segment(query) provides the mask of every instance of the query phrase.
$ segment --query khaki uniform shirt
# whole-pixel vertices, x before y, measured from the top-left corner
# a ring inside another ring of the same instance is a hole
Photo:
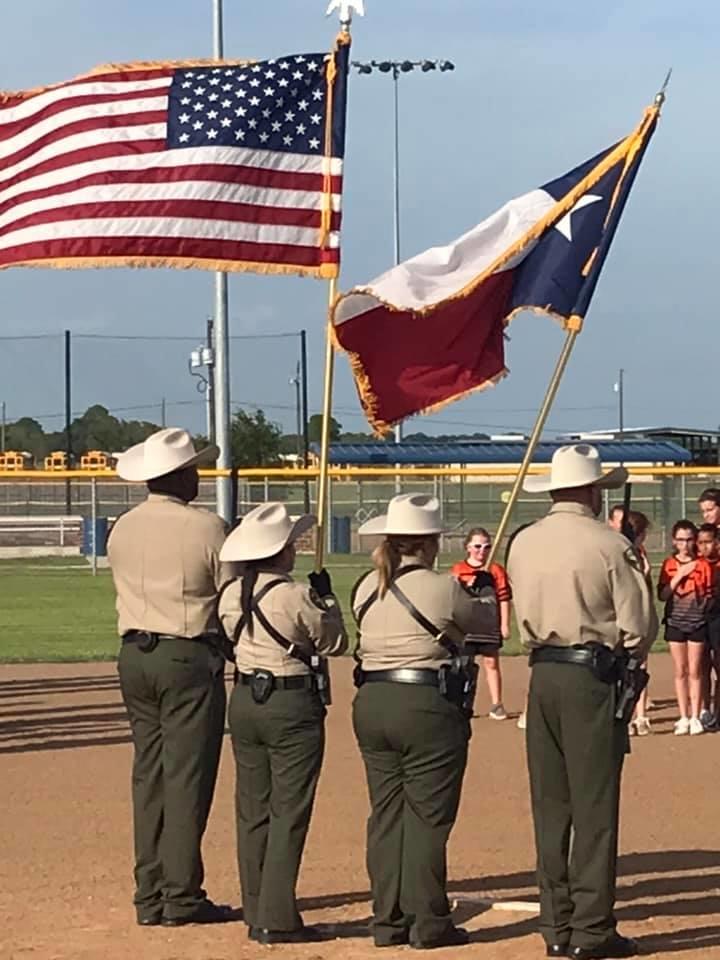
[[[361,621],[358,654],[366,671],[406,668],[437,669],[452,659],[446,647],[419,625],[398,599],[388,592],[382,599],[376,599]],[[437,573],[428,568],[411,572],[399,578],[397,585],[418,610],[442,632],[446,638],[462,648],[467,634],[484,635],[497,631],[498,611],[496,598],[491,594],[485,598],[473,597],[452,576]],[[352,603],[355,615],[378,586],[378,574],[372,571],[358,586]],[[419,563],[416,557],[403,557],[401,566]]]
[[[524,645],[528,648],[546,645],[565,647],[591,642],[602,643],[613,649],[624,647],[644,656],[654,641],[658,626],[654,602],[637,555],[626,539],[599,521],[590,509],[575,503],[556,503],[544,518],[519,533],[512,544],[508,566],[514,596],[515,612]]]
[[[333,599],[321,600],[312,594],[308,586],[295,582],[286,574],[269,568],[259,572],[254,592],[256,596],[264,586],[273,580],[282,579],[286,582],[272,588],[259,602],[259,607],[271,625],[289,642],[294,644],[308,655],[334,656],[344,654],[348,647],[348,639],[340,609]],[[235,650],[237,667],[240,672],[248,674],[255,669],[265,669],[280,677],[309,674],[309,668],[297,658],[290,655],[263,627],[254,615],[252,637],[245,626],[241,632]],[[223,591],[219,606],[220,619],[227,635],[234,643],[234,633],[241,616],[240,602],[242,581],[239,577]]]
[[[217,630],[216,603],[219,589],[230,577],[230,569],[219,561],[219,552],[226,536],[224,522],[216,515],[204,509],[191,506],[174,497],[151,493],[144,502],[118,518],[109,537],[108,553],[117,595],[118,630],[121,636],[134,629],[190,638]]]

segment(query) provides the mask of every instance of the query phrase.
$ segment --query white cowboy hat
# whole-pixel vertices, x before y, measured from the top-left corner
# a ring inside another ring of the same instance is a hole
[[[594,485],[602,488],[615,489],[620,487],[627,481],[628,473],[622,466],[603,474],[598,450],[589,444],[577,444],[559,447],[552,456],[550,476],[528,477],[523,481],[523,489],[528,492],[545,492]]]
[[[280,552],[286,545],[293,542],[316,523],[316,517],[312,515],[305,515],[293,522],[289,516],[286,507],[280,503],[267,502],[257,507],[244,516],[239,526],[229,534],[220,551],[220,561],[240,562],[268,558]]]
[[[178,428],[167,428],[150,435],[144,442],[133,446],[118,456],[116,469],[119,476],[127,481],[147,481],[161,477],[180,469],[216,459],[220,450],[213,444],[196,452],[191,436],[186,430]]]
[[[440,501],[436,497],[420,494],[403,494],[395,497],[389,502],[387,514],[372,518],[363,524],[357,532],[361,535],[409,535],[418,536],[439,534],[445,530],[441,517]]]

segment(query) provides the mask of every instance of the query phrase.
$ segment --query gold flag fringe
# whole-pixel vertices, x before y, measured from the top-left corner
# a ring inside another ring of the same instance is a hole
[[[52,91],[86,79],[91,80],[100,75],[111,72],[124,72],[143,71],[159,69],[184,69],[208,67],[241,66],[247,66],[257,63],[257,59],[229,59],[217,60],[205,58],[200,58],[191,60],[141,61],[136,61],[125,63],[109,63],[96,66],[86,73],[80,74],[68,80],[18,91],[0,91],[0,105],[12,100],[25,100],[40,94]]]
[[[152,257],[134,256],[132,257],[88,257],[41,259],[27,260],[0,265],[0,270],[16,267],[67,269],[120,268],[154,268],[199,269],[217,272],[250,272],[265,275],[286,275],[310,277],[323,280],[338,276],[339,268],[336,263],[326,263],[315,266],[267,263],[250,261],[236,261],[172,257]]]
[[[336,328],[332,325],[331,330],[332,341],[336,350],[346,354],[365,415],[376,436],[381,437],[387,434],[401,420],[386,421],[379,415],[379,399],[373,387],[369,376],[359,354],[343,347],[338,338]],[[446,399],[419,409],[413,416],[431,414],[474,393],[486,390],[496,385],[510,373],[509,368],[504,367],[499,373],[466,390],[454,394]],[[503,328],[508,326],[517,315],[523,312],[528,312],[548,317],[560,323],[565,329],[569,329],[578,318],[561,314],[549,307],[521,306],[515,308],[502,319]]]
[[[353,295],[367,295],[391,312],[410,312],[417,316],[428,315],[448,303],[466,298],[491,276],[499,271],[553,226],[614,166],[621,160],[625,160],[625,172],[630,158],[634,158],[643,141],[649,127],[659,110],[658,106],[651,106],[645,110],[643,118],[637,128],[616,147],[601,161],[559,201],[529,230],[464,287],[442,300],[419,309],[409,311],[404,307],[399,307],[381,298],[368,286],[354,288],[338,297],[332,312],[333,324],[339,303]]]

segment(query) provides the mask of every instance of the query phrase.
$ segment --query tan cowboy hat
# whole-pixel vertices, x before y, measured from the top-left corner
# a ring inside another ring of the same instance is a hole
[[[601,488],[614,489],[621,487],[627,480],[628,474],[624,467],[618,467],[604,474],[598,450],[589,444],[577,444],[560,447],[552,456],[550,476],[528,477],[523,481],[523,489],[528,492],[545,492],[594,485]]]
[[[387,514],[372,518],[363,524],[357,532],[361,535],[411,535],[416,536],[435,535],[445,531],[441,516],[440,502],[436,497],[419,494],[403,494],[395,497],[389,502]]]
[[[256,507],[244,516],[239,526],[229,534],[220,551],[220,560],[238,562],[264,559],[271,557],[280,552],[287,544],[292,543],[315,524],[317,518],[313,515],[303,515],[293,523],[284,504],[269,502]]]
[[[196,452],[191,436],[186,430],[178,428],[167,428],[150,435],[144,442],[133,446],[119,456],[117,460],[117,472],[120,477],[129,481],[147,481],[161,477],[180,469],[216,459],[220,450],[213,444]]]

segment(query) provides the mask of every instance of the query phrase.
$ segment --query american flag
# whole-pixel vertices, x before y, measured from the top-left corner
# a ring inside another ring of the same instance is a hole
[[[65,83],[17,94],[0,94],[0,268],[21,265],[68,267],[101,266],[167,266],[336,276],[339,264],[342,172],[344,150],[348,48],[342,45],[335,53],[298,55],[252,63],[133,64],[100,69]]]

